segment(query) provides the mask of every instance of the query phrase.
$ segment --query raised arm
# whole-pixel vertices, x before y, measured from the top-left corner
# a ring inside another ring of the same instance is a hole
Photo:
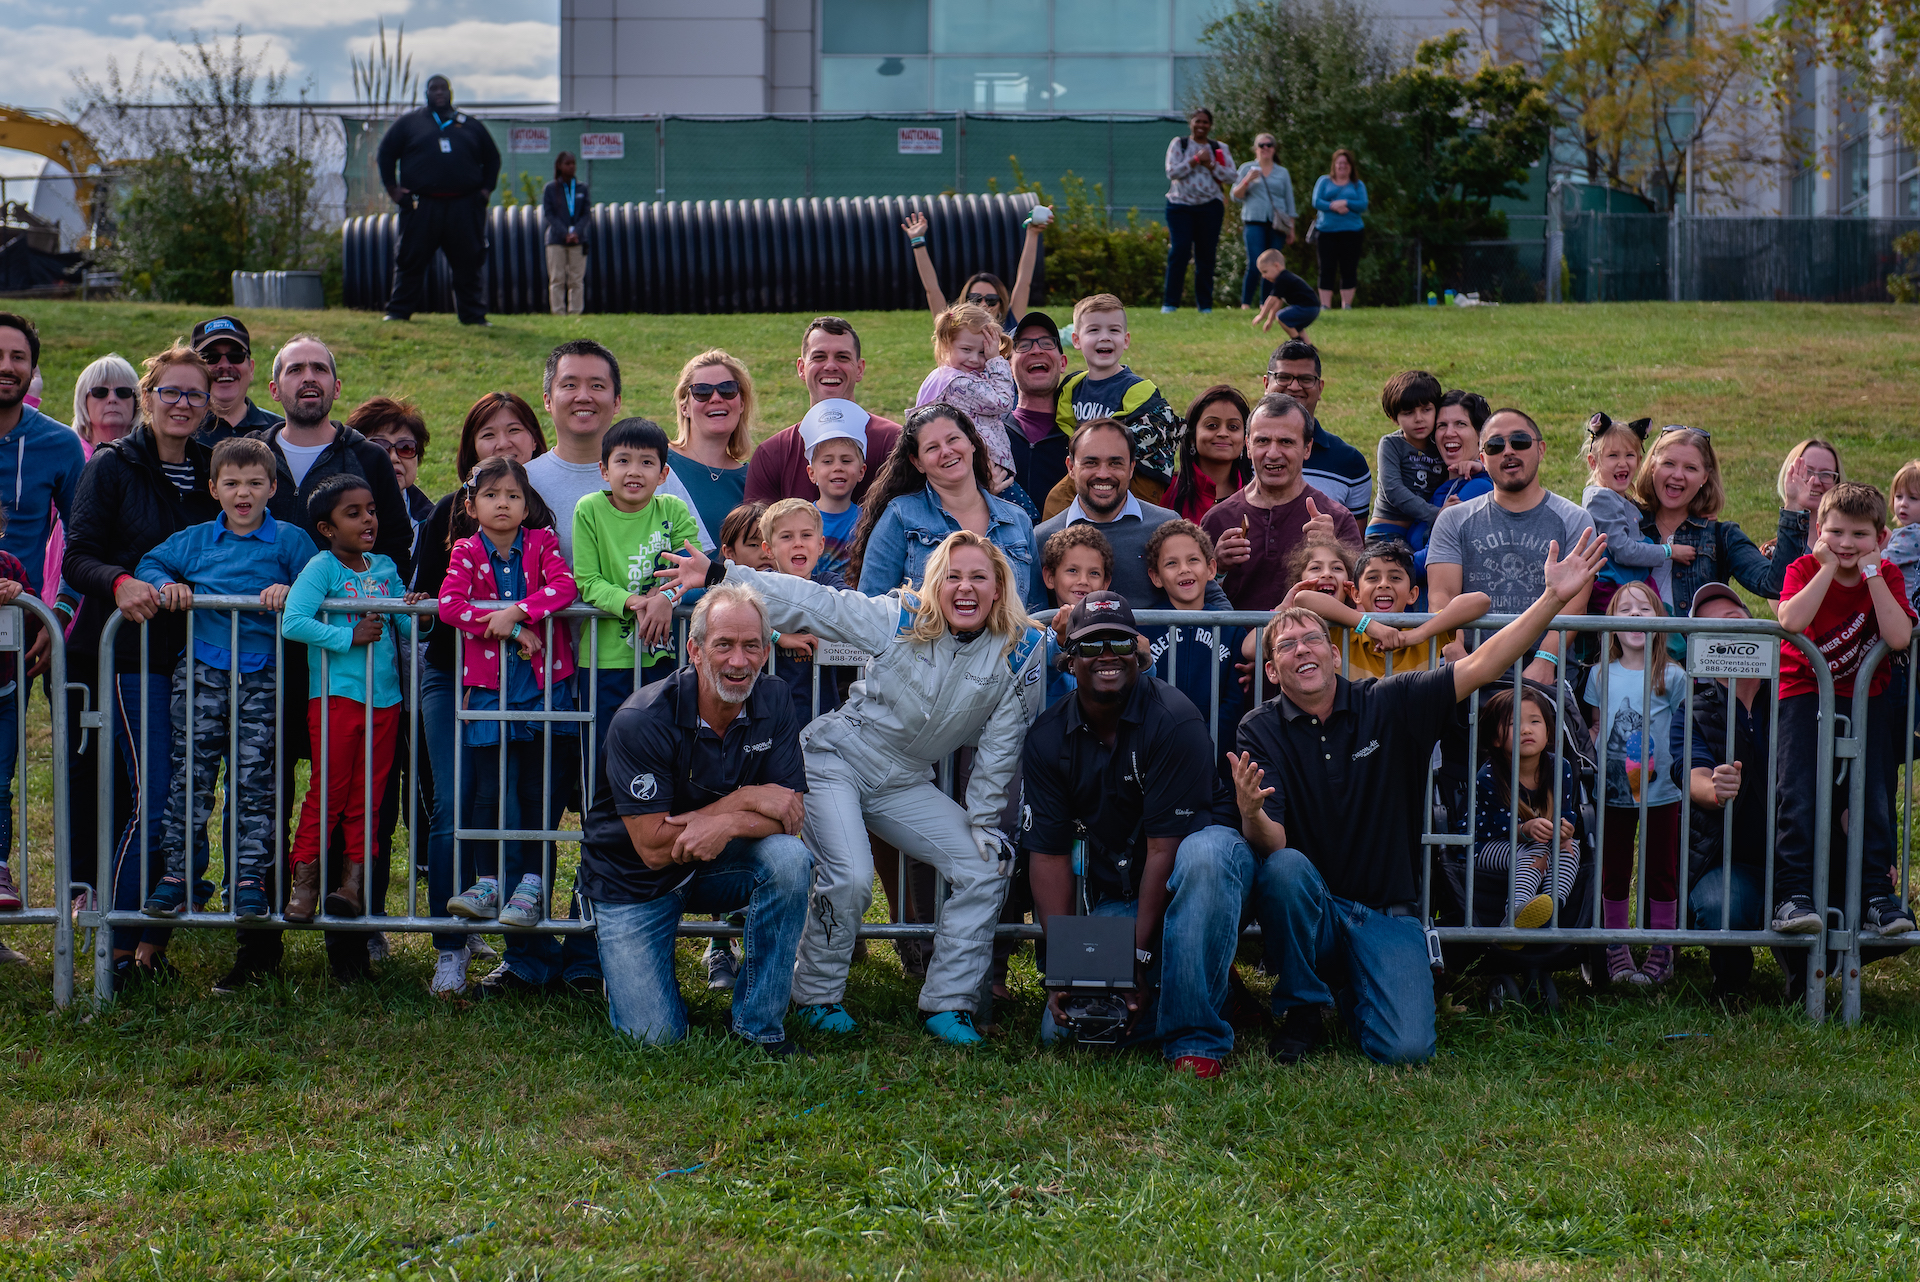
[[[869,597],[855,590],[830,588],[796,576],[754,570],[728,562],[724,580],[754,587],[765,601],[771,625],[777,631],[805,631],[826,640],[847,643],[876,655],[889,644],[897,631],[901,602],[893,596]],[[660,572],[659,582],[677,588],[681,596],[705,586],[712,561],[688,542],[684,554],[664,553],[670,568]]]
[[[1572,602],[1584,599],[1605,557],[1606,539],[1584,530],[1563,560],[1558,541],[1551,542],[1545,564],[1545,586],[1541,595],[1526,612],[1484,642],[1478,649],[1453,664],[1456,698],[1463,698],[1502,676],[1539,641],[1551,620]]]
[[[926,246],[926,236],[929,223],[925,212],[913,211],[901,225],[903,231],[909,236],[911,253],[933,318],[937,321],[947,308],[937,275]]]
[[[1015,279],[1011,287],[1011,297],[1008,301],[1008,315],[1016,318],[1023,317],[1028,310],[1039,250],[1043,234],[1041,227],[1033,223],[1031,210],[1027,218],[1021,253],[1017,264]]]

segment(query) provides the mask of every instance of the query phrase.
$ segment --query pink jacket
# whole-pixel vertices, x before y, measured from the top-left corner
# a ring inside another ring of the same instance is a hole
[[[475,534],[454,544],[439,600],[439,616],[444,622],[463,631],[474,639],[463,647],[462,686],[501,689],[503,645],[517,647],[513,641],[501,642],[485,637],[485,620],[492,611],[474,607],[474,601],[501,600],[484,532]],[[578,587],[560,553],[557,535],[547,528],[523,527],[523,563],[529,589],[521,603],[528,617],[528,627],[576,602]],[[570,676],[575,670],[568,629],[563,621],[552,627],[552,673],[556,680]],[[540,683],[547,666],[538,655],[533,662],[536,683]]]

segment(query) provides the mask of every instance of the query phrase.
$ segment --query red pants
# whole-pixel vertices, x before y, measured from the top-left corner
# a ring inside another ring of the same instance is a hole
[[[365,861],[369,817],[364,803],[370,791],[377,812],[394,757],[397,732],[403,710],[400,705],[372,711],[372,761],[369,775],[366,748],[366,706],[346,698],[331,695],[326,701],[325,809],[329,831],[342,830],[348,860],[356,863]],[[314,764],[289,860],[295,864],[318,859],[321,847],[322,699],[309,700],[308,720]]]
[[[1647,807],[1647,897],[1650,902],[1671,902],[1677,900],[1677,873],[1680,844],[1679,818],[1680,802]],[[1638,837],[1639,807],[1606,807],[1602,878],[1602,898],[1618,901],[1628,899],[1639,855]]]

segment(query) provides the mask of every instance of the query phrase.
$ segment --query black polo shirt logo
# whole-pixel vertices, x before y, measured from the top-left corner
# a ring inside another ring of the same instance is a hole
[[[764,752],[770,750],[773,741],[770,739],[756,744],[748,745],[742,750],[748,753]]]
[[[658,785],[655,775],[651,773],[643,773],[635,777],[630,783],[629,791],[636,800],[646,802],[653,800],[658,794]]]
[[[1352,754],[1352,760],[1358,760],[1364,758],[1370,755],[1378,749],[1380,745],[1378,739],[1373,739],[1363,748],[1356,751]]]

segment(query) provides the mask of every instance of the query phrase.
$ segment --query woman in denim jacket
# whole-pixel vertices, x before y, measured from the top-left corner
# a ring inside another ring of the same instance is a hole
[[[1030,611],[1046,606],[1039,573],[1040,557],[1030,518],[1020,507],[991,494],[986,451],[967,414],[943,401],[915,408],[908,416],[897,444],[876,475],[863,506],[850,553],[860,592],[873,597],[922,580],[929,555],[953,532],[965,529],[984,536],[1008,557],[1022,600]]]
[[[1771,556],[1763,552],[1736,523],[1716,519],[1725,502],[1725,492],[1709,433],[1690,427],[1667,427],[1652,447],[1636,478],[1632,494],[1643,512],[1642,531],[1653,541],[1693,547],[1696,553],[1689,564],[1670,561],[1655,571],[1655,581],[1673,614],[1685,615],[1697,589],[1708,582],[1738,583],[1756,595],[1774,601],[1779,597],[1786,567],[1807,551],[1808,512],[1782,509]]]

